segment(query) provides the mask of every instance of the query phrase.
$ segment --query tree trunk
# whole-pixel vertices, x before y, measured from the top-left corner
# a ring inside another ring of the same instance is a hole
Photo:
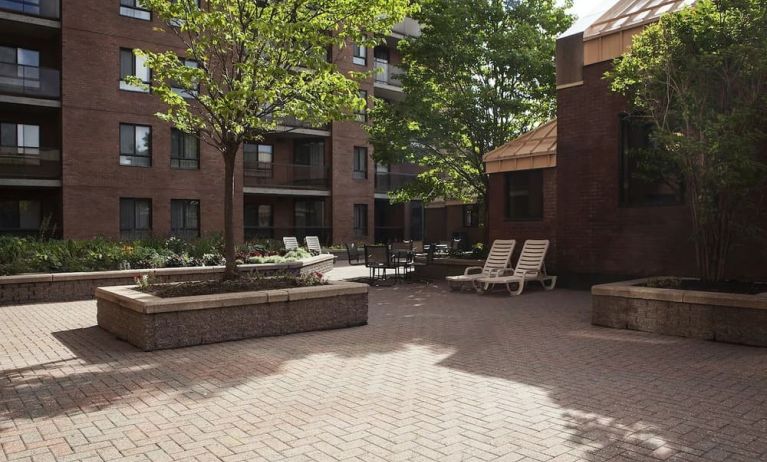
[[[226,265],[223,277],[224,280],[233,280],[238,278],[239,276],[235,260],[234,216],[234,196],[235,182],[234,175],[236,155],[238,146],[228,148],[223,154],[225,166],[224,190],[224,256],[226,261]]]

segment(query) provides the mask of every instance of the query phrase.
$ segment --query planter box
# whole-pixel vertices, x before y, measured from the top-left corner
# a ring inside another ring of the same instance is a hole
[[[643,287],[638,285],[657,278],[647,278],[622,282],[592,286],[592,324],[601,326],[642,331],[670,335],[758,346],[767,346],[767,297],[763,295],[751,295]]]
[[[67,273],[29,274],[0,277],[0,306],[8,305],[93,299],[96,287],[129,285],[134,282],[135,277],[147,274],[153,276],[159,283],[192,281],[217,278],[225,271],[223,266],[167,268]],[[246,264],[237,266],[242,273],[255,272],[266,275],[281,272],[300,274],[315,272],[325,273],[333,269],[335,257],[331,255],[321,255],[297,261],[275,264]]]
[[[98,326],[143,350],[147,351],[221,342],[246,338],[284,335],[293,333],[361,326],[367,324],[368,302],[368,285],[346,282],[335,282],[323,286],[170,298],[161,298],[135,290],[133,286],[108,287],[96,289]]]
[[[448,276],[462,275],[467,267],[477,266],[482,267],[486,261],[479,259],[440,258],[436,258],[428,262],[426,258],[418,257],[415,261],[413,276],[418,279],[437,280],[441,280]]]

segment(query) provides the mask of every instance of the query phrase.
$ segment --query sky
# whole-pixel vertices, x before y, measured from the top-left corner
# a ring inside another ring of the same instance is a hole
[[[576,18],[574,24],[561,36],[568,36],[582,31],[597,19],[612,6],[618,1],[616,0],[573,0],[573,5],[570,11]]]

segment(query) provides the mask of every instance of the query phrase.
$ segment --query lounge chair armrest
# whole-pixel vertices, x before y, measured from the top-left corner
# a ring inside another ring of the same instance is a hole
[[[477,272],[480,272],[484,269],[481,267],[467,267],[465,270],[464,275],[469,275],[471,271],[478,270],[480,270]]]

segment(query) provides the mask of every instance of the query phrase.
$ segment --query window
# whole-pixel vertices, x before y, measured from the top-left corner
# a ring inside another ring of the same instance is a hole
[[[542,219],[543,215],[543,173],[541,169],[519,171],[506,173],[506,218],[513,220],[535,220]]]
[[[324,165],[325,150],[324,140],[319,140],[312,139],[308,140],[297,140],[294,144],[294,162],[299,165],[322,166]]]
[[[120,90],[139,92],[149,92],[149,89],[128,83],[125,79],[129,76],[135,76],[140,79],[143,83],[149,85],[151,81],[150,71],[147,67],[145,58],[135,55],[132,49],[128,49],[120,48]]]
[[[367,66],[367,48],[354,44],[353,47],[353,63],[357,65],[363,66]]]
[[[273,209],[271,204],[246,204],[244,208],[245,215],[244,220],[246,238],[252,239],[259,238],[273,238],[274,233],[273,224]]]
[[[365,106],[362,110],[355,111],[355,120],[359,122],[363,123],[367,122],[367,104],[368,92],[364,90],[359,90],[359,97],[365,100]]]
[[[667,173],[673,170],[673,166],[660,164],[654,161],[648,164],[661,169],[656,173],[650,172],[645,168],[641,168],[641,157],[652,154],[656,160],[661,158],[654,156],[654,148],[651,141],[652,125],[639,117],[622,114],[620,118],[620,185],[620,204],[626,206],[657,206],[678,204],[682,202],[682,182],[677,180],[668,181],[671,176]]]
[[[0,200],[0,231],[35,231],[39,230],[42,221],[41,208],[41,202],[37,200]]]
[[[358,179],[363,179],[367,178],[367,170],[368,152],[367,147],[354,147],[353,160],[353,178]]]
[[[171,85],[172,90],[176,93],[180,95],[185,98],[192,98],[199,90],[199,84],[195,84],[192,88],[183,88],[177,83],[173,82]],[[186,67],[193,68],[197,69],[198,65],[196,60],[180,58],[181,63]]]
[[[171,128],[171,168],[180,169],[199,169],[200,162],[199,151],[199,140],[194,134],[186,133],[175,128]]]
[[[39,91],[41,86],[40,78],[39,57],[39,51],[29,49],[12,47],[0,46],[0,75],[3,84],[14,87],[18,87],[32,91]]]
[[[294,207],[294,213],[295,227],[304,230],[312,228],[320,228],[324,227],[324,200],[296,200]]]
[[[192,239],[200,236],[200,209],[198,200],[178,199],[173,199],[171,202],[171,231],[174,236],[180,237],[186,239]]]
[[[463,205],[463,227],[477,227],[479,223],[479,210],[477,204],[472,204],[468,205]]]
[[[140,0],[120,0],[120,15],[136,19],[146,20],[147,21],[151,20],[151,12],[143,7]]]
[[[151,236],[152,222],[152,208],[150,199],[130,198],[120,198],[120,231],[121,239],[126,240],[144,239]]]
[[[368,204],[355,204],[353,211],[353,229],[355,236],[367,236],[368,232]]]
[[[124,124],[120,124],[120,165],[147,167],[151,166],[151,127],[142,125]]]
[[[274,149],[273,145],[267,144],[259,144],[245,143],[244,148],[244,168],[260,177],[265,177],[270,178],[273,174],[273,167]]]
[[[36,125],[9,123],[4,122],[0,124],[0,145],[2,152],[14,154],[39,154],[40,142],[40,127]]]

